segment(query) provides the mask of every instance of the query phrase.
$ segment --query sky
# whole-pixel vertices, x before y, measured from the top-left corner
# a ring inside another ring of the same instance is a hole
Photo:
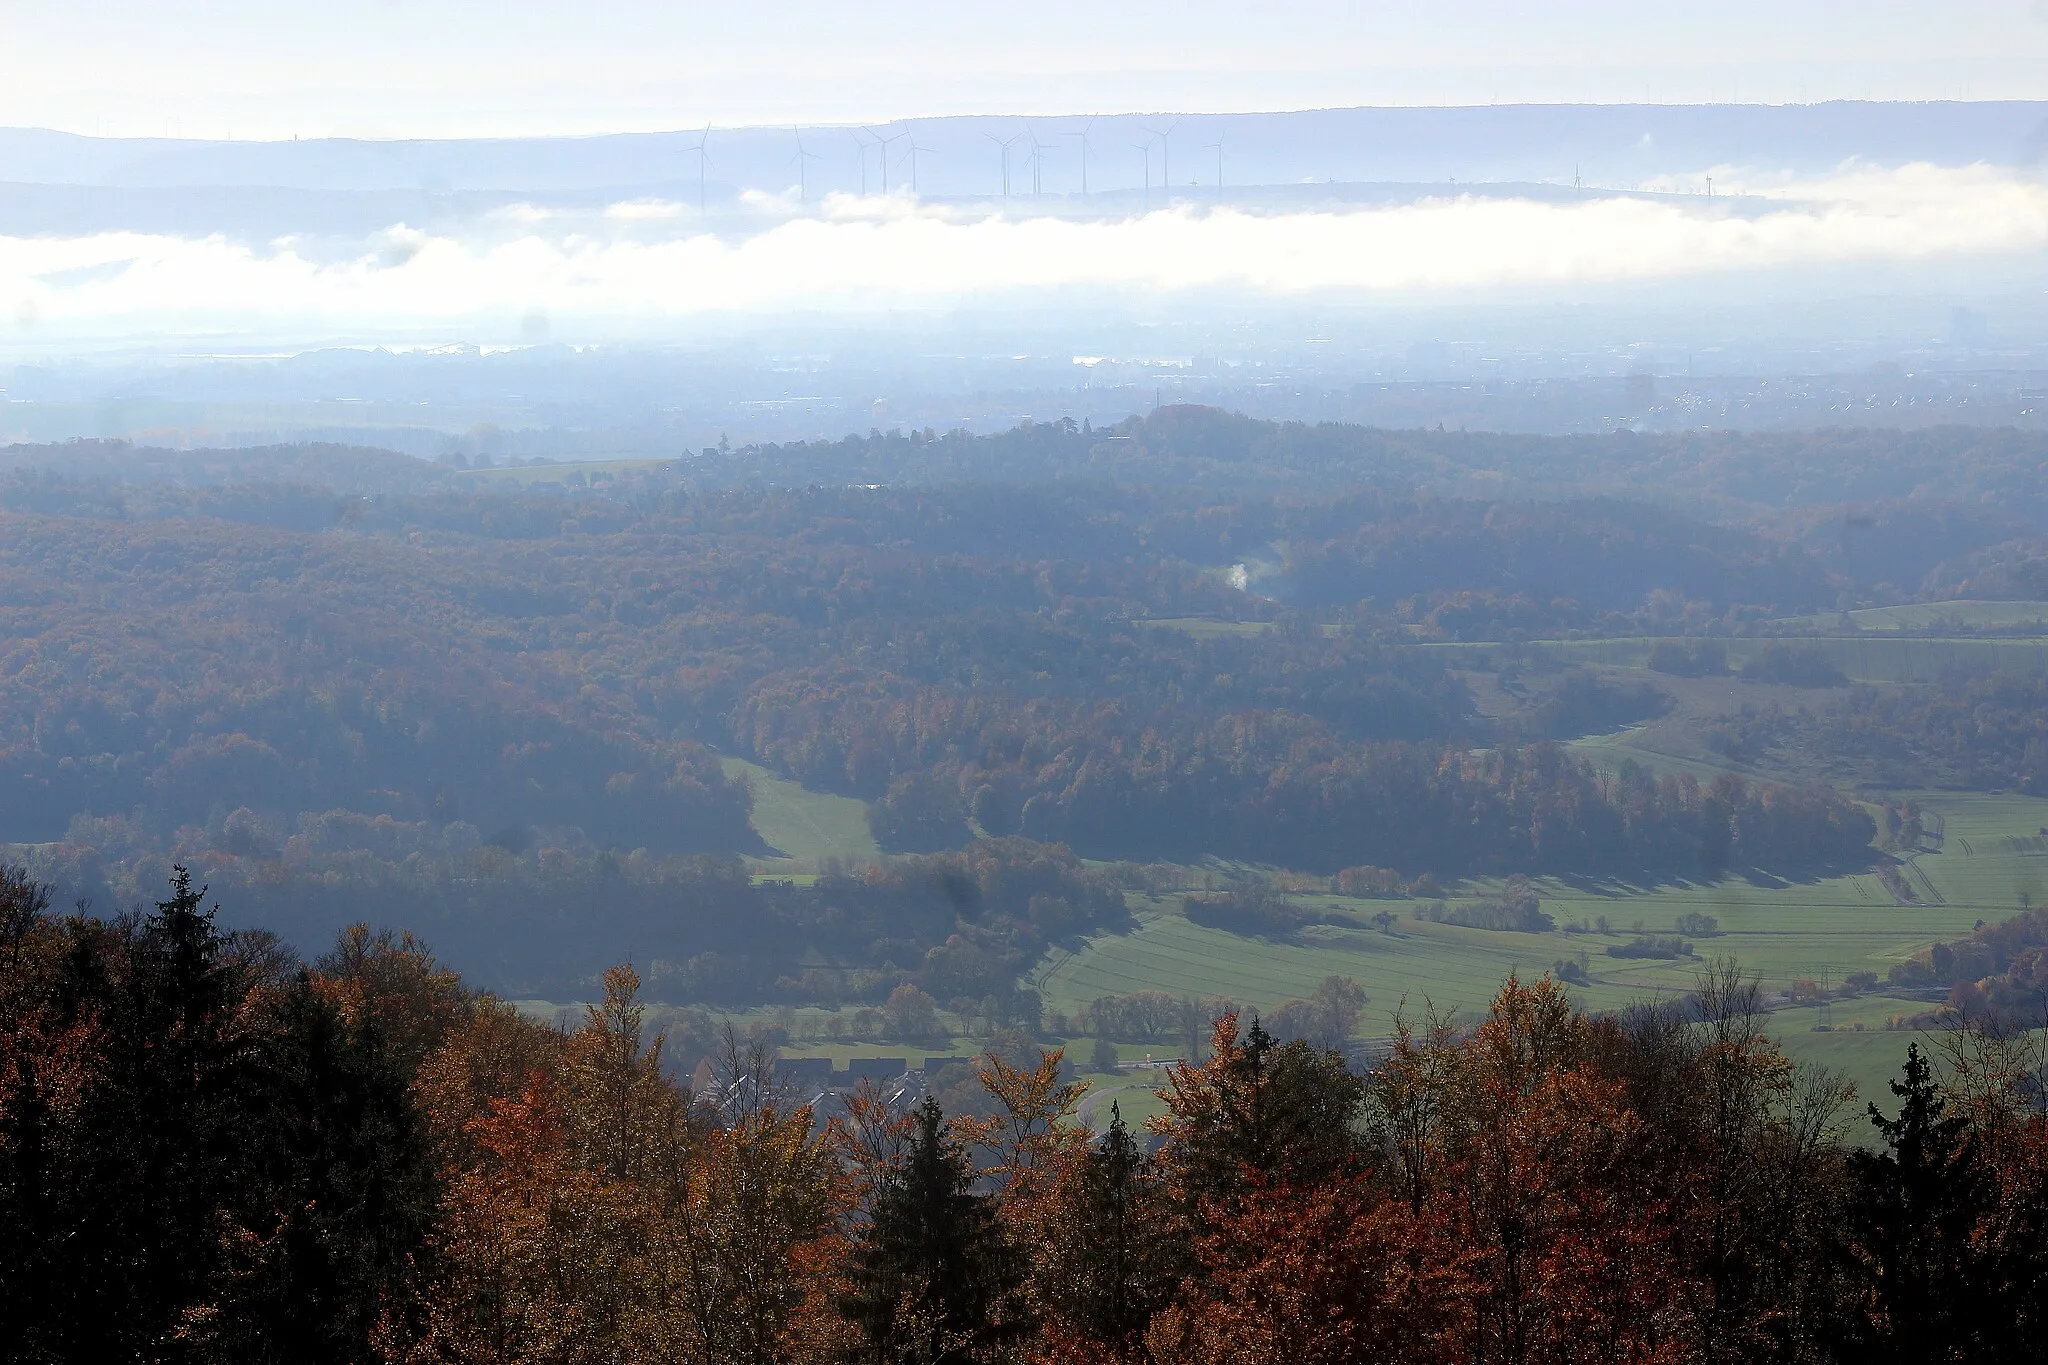
[[[0,0],[0,126],[50,127],[89,134],[250,138],[547,135],[757,123],[865,121],[932,114],[1156,110],[1219,112],[1357,105],[1516,102],[1801,102],[1826,99],[2048,98],[2048,0],[1580,0],[1576,4],[1499,0],[1140,0],[1040,0],[1029,8],[986,0],[778,0],[712,6],[689,0],[350,0],[65,0]]]
[[[466,0],[187,0],[183,3],[0,0],[0,123],[92,134],[260,139],[532,136],[757,124],[867,121],[954,113],[1223,112],[1365,105],[1519,102],[1800,103],[1832,99],[2048,99],[2048,0],[1688,0],[1589,0],[1568,4],[1502,0],[1142,0],[1040,0],[1029,8],[978,0],[771,1],[723,6],[644,0]],[[1701,163],[1667,199],[1475,196],[1448,184],[1404,202],[1267,209],[1150,198],[1097,220],[1033,213],[1022,199],[982,205],[760,190],[722,225],[668,200],[503,206],[450,227],[404,221],[248,240],[205,228],[0,234],[0,355],[39,357],[99,346],[511,343],[533,339],[666,341],[707,320],[1012,308],[1138,316],[1155,301],[1227,317],[1238,307],[1462,305],[1663,286],[1760,301],[1961,289],[1998,297],[2032,335],[2048,316],[2035,276],[2048,253],[2048,186],[2031,167],[1852,165],[1791,180],[1767,167]],[[1700,198],[1693,182],[1712,174],[1723,198]]]

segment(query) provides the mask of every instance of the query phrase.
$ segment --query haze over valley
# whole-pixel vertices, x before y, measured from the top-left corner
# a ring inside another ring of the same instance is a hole
[[[2034,1360],[2048,1309],[2048,12],[2041,4],[1381,5],[931,7],[365,4],[0,4],[0,1361],[1061,1365],[1610,1361],[1694,1365]]]

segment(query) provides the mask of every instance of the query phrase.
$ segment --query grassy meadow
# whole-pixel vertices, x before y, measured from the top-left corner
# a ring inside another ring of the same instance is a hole
[[[821,860],[836,859],[852,862],[874,862],[883,857],[867,825],[864,803],[853,798],[812,791],[757,764],[735,757],[725,757],[720,761],[727,776],[743,775],[754,789],[753,823],[769,852],[748,861],[762,874],[777,875],[815,873]]]
[[[1978,630],[2029,630],[2038,635],[2048,636],[2048,605],[2038,601],[1957,600],[1858,609],[1847,612],[1780,619],[1772,624],[1784,628],[1808,627],[1819,632],[1848,626],[1859,632]]]
[[[1775,644],[1824,657],[1854,682],[1930,682],[1953,670],[1982,672],[1997,668],[2038,671],[2048,667],[2048,638],[2026,637],[1999,638],[1906,636],[1893,631],[1844,635],[1737,637],[1716,640],[1725,646],[1730,667],[1737,668],[1761,655],[1764,649]],[[1597,639],[1532,641],[1528,646],[1564,663],[1643,669],[1657,644],[1698,642],[1676,637],[1622,637]],[[1450,667],[1465,666],[1459,660],[1492,661],[1512,657],[1513,647],[1492,643],[1424,643],[1414,647],[1445,656]]]
[[[1147,990],[1230,999],[1261,1010],[1310,993],[1326,974],[1351,975],[1368,991],[1366,1033],[1382,1034],[1403,1004],[1415,1016],[1426,1007],[1469,1021],[1482,1011],[1509,971],[1540,975],[1562,959],[1583,962],[1591,984],[1568,988],[1583,1007],[1598,1011],[1688,991],[1706,961],[1727,957],[1757,977],[1776,1004],[1777,1033],[1791,1055],[1843,1071],[1863,1095],[1889,1099],[1883,1084],[1896,1072],[1913,1033],[1885,1028],[1894,1016],[1922,1013],[1929,1003],[1880,991],[1818,1007],[1789,1001],[1795,981],[1837,988],[1848,974],[1870,970],[1883,982],[1891,967],[1931,941],[1963,936],[1977,924],[2015,914],[2024,895],[2038,904],[2048,868],[2048,799],[1932,792],[1909,794],[1941,818],[1942,834],[1912,859],[1911,877],[1922,902],[1900,905],[1871,874],[1772,885],[1730,876],[1715,882],[1647,887],[1573,885],[1541,878],[1535,888],[1559,929],[1543,934],[1485,931],[1414,918],[1415,902],[1299,898],[1343,922],[1309,926],[1285,940],[1246,937],[1190,923],[1172,898],[1136,898],[1138,927],[1129,934],[1096,936],[1076,952],[1056,951],[1031,976],[1051,1011],[1069,1013],[1098,996]],[[1611,958],[1606,950],[1643,934],[1668,936],[1688,913],[1710,915],[1717,923],[1713,937],[1687,936],[1697,956],[1678,960]],[[1402,915],[1388,932],[1370,922],[1382,908]],[[1457,889],[1452,904],[1491,889],[1474,883]]]

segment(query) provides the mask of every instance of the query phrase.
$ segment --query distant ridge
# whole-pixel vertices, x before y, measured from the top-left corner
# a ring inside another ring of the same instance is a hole
[[[1534,182],[1618,187],[1728,167],[1815,175],[1850,162],[2033,165],[2048,154],[2048,101],[1777,105],[1522,105],[1352,108],[1227,115],[1124,114],[1060,117],[952,116],[873,125],[889,144],[886,173],[871,137],[849,127],[804,128],[809,195],[852,191],[908,188],[914,143],[918,189],[925,197],[1001,196],[1003,157],[990,137],[1018,139],[1010,157],[1010,197],[1030,199],[1034,185],[1043,196],[1078,193],[1085,129],[1090,192],[1138,191],[1148,168],[1136,145],[1153,144],[1149,168],[1156,189],[1163,165],[1175,194],[1216,185],[1219,169],[1225,186],[1304,182]],[[656,192],[694,199],[700,189],[696,144],[703,130],[554,138],[375,141],[340,139],[258,142],[96,138],[38,129],[0,129],[0,183],[135,189],[239,188],[358,193],[418,192],[589,196]],[[701,183],[706,200],[793,188],[796,135],[789,127],[712,128]]]

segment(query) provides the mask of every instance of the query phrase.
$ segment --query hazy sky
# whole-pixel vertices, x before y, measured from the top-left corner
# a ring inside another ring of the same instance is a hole
[[[1793,101],[1827,99],[2048,98],[2048,0],[1586,0],[1568,4],[1505,0],[1142,0],[1040,0],[1030,7],[984,0],[774,0],[708,5],[681,0],[320,0],[64,0],[0,0],[0,125],[57,127],[87,133],[247,137],[541,134],[783,121],[848,121],[954,112],[1219,111],[1352,105],[1521,101]]]

